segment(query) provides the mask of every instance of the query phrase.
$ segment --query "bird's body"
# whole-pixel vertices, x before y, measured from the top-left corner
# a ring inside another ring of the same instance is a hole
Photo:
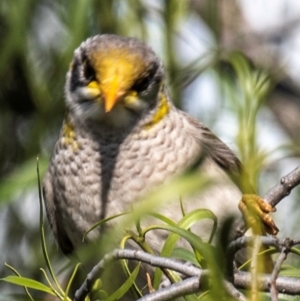
[[[200,123],[175,107],[171,101],[164,82],[164,71],[160,61],[149,47],[133,38],[124,38],[112,35],[101,35],[87,40],[75,51],[74,58],[67,76],[66,93],[67,114],[44,181],[44,196],[49,221],[60,246],[65,253],[69,253],[82,245],[82,237],[95,223],[107,217],[129,210],[143,195],[193,166],[204,162],[199,169],[199,173],[210,174],[218,186],[204,195],[183,201],[186,212],[198,208],[210,208],[219,218],[232,214],[237,215],[241,193],[229,178],[225,176],[225,172],[239,174],[241,170],[241,164],[229,148]],[[178,200],[162,209],[162,213],[177,222],[182,216]],[[88,236],[91,241],[102,234],[95,229]],[[153,238],[155,248],[159,248],[159,236]]]
[[[62,247],[69,239],[73,247],[80,247],[84,233],[103,218],[127,211],[136,200],[155,187],[183,172],[190,166],[195,163],[204,150],[201,144],[202,131],[198,123],[172,105],[171,111],[165,119],[151,128],[146,128],[140,131],[144,121],[139,121],[131,128],[126,130],[118,128],[114,130],[109,126],[100,126],[75,122],[69,119],[64,124],[60,138],[56,146],[45,182],[46,191],[51,188],[51,193],[55,198],[55,203],[57,215],[54,224],[58,221],[63,225],[63,229],[57,229],[60,233],[66,232],[68,239],[64,238],[60,243]],[[218,194],[207,196],[204,202],[204,196],[191,200],[187,203],[183,199],[183,203],[188,213],[193,208],[213,208],[217,215],[221,212],[225,216],[233,212],[237,213],[240,196],[233,187],[232,182],[228,194],[228,187],[219,188],[221,195],[215,199]],[[178,221],[182,216],[179,205],[179,195],[176,204],[170,205],[166,213],[170,218],[174,218]],[[213,171],[212,167],[220,169],[212,160],[208,160],[205,169],[216,175],[215,181],[225,178],[224,174]],[[99,235],[96,230],[89,235]],[[79,124],[78,128],[75,124]],[[202,130],[206,130],[203,126]]]

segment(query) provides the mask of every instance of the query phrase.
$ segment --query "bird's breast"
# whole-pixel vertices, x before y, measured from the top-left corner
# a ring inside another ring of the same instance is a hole
[[[157,186],[183,171],[195,161],[201,150],[196,140],[185,132],[184,124],[178,126],[178,119],[176,125],[171,118],[148,129],[136,130],[125,134],[117,133],[113,134],[101,129],[95,132],[74,129],[72,136],[72,143],[66,143],[65,139],[61,139],[57,144],[55,154],[53,158],[54,187],[57,198],[57,206],[66,225],[67,231],[71,237],[75,237],[73,233],[77,233],[75,245],[79,243],[85,232],[101,219],[129,210],[134,202]],[[73,148],[75,143],[77,147]]]

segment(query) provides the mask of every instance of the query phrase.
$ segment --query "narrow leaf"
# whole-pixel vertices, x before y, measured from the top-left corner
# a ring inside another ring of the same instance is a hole
[[[29,288],[45,292],[55,296],[55,293],[47,286],[37,281],[33,280],[29,278],[22,277],[16,276],[7,276],[7,277],[0,279],[0,280],[17,285],[24,286],[28,288]]]
[[[88,234],[93,230],[103,224],[111,220],[119,217],[130,213],[131,212],[126,212],[122,213],[108,217],[100,221],[92,226],[84,235],[82,241],[84,242],[85,239]]]
[[[139,262],[137,266],[134,270],[130,276],[124,283],[121,287],[106,299],[105,301],[113,301],[118,300],[122,297],[124,296],[124,295],[130,288],[133,284],[138,274],[141,263]]]

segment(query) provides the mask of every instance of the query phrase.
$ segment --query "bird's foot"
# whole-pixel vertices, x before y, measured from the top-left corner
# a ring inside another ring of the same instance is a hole
[[[244,194],[239,204],[239,208],[243,215],[245,221],[247,225],[253,229],[254,234],[258,234],[261,235],[265,232],[272,235],[276,235],[279,230],[275,224],[272,218],[269,214],[271,212],[275,212],[277,208],[274,208],[261,197],[257,195],[253,194]]]

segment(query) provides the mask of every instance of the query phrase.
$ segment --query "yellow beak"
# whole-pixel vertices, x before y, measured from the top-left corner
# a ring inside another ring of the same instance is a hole
[[[116,76],[114,76],[111,81],[110,81],[103,85],[101,91],[104,97],[104,103],[105,111],[106,113],[110,112],[117,102],[122,94],[123,94],[120,90],[120,81],[118,77]]]

